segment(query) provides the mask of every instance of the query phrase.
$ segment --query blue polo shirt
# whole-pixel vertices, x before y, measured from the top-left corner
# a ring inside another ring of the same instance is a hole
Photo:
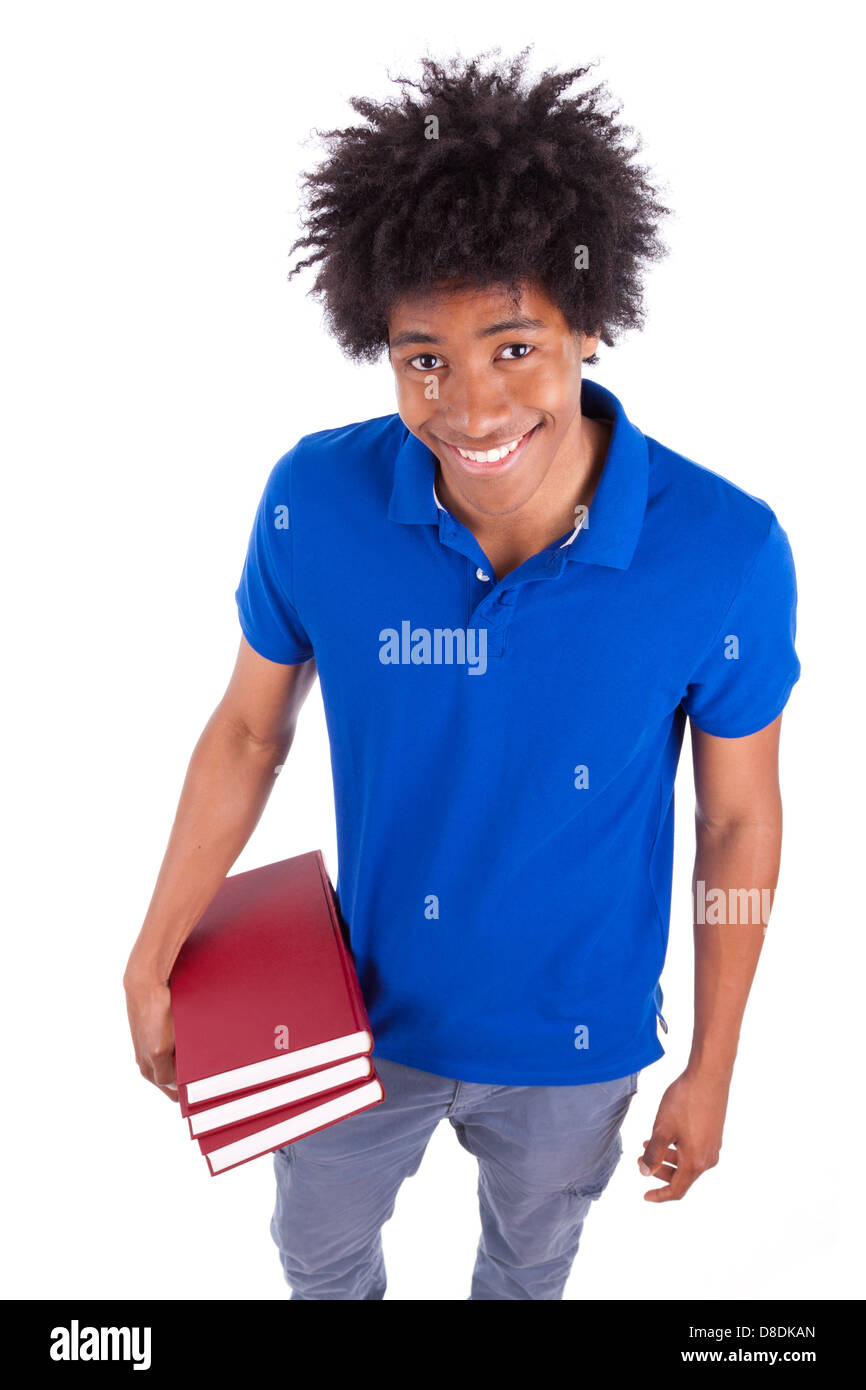
[[[603,1081],[633,1073],[663,1056],[660,983],[668,939],[674,830],[674,780],[687,716],[710,735],[739,739],[776,719],[801,671],[795,650],[796,580],[788,539],[768,504],[639,431],[608,389],[583,381],[582,412],[613,422],[607,456],[587,518],[577,534],[563,535],[500,581],[471,531],[441,504],[435,493],[436,456],[394,414],[304,436],[273,466],[258,508],[236,597],[242,631],[253,649],[272,662],[294,665],[315,657],[329,734],[338,839],[337,891],[375,1039],[374,1055],[452,1078],[503,1085],[555,1085]]]

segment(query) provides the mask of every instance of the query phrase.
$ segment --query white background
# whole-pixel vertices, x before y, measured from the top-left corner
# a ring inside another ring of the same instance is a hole
[[[4,1292],[11,1297],[288,1298],[268,1229],[274,1190],[269,1158],[212,1179],[176,1108],[138,1076],[127,1028],[121,974],[150,897],[189,755],[231,672],[239,638],[234,599],[254,510],[271,465],[301,434],[393,411],[390,368],[352,366],[325,335],[307,280],[286,281],[298,205],[297,174],[318,156],[312,129],[352,123],[347,97],[389,93],[388,72],[414,71],[418,55],[534,47],[533,70],[594,59],[677,213],[663,229],[672,254],[649,278],[647,325],[590,368],[643,430],[769,502],[789,535],[798,571],[800,679],[783,719],[784,852],[779,889],[742,1036],[721,1160],[679,1203],[647,1204],[637,1162],[663,1090],[686,1063],[691,1025],[692,780],[687,738],[677,788],[678,828],[670,949],[664,977],[667,1057],[645,1071],[623,1133],[625,1158],[587,1222],[567,1299],[861,1297],[862,1011],[862,720],[862,224],[856,204],[862,135],[852,6],[779,4],[465,4],[299,7],[286,3],[79,3],[6,4],[2,38],[2,349],[6,650],[4,767],[7,925],[3,952]],[[478,1229],[474,1162],[443,1122],[384,1231],[391,1300],[465,1300]],[[304,708],[290,761],[237,870],[321,846],[334,878],[336,850],[324,719],[317,685]]]

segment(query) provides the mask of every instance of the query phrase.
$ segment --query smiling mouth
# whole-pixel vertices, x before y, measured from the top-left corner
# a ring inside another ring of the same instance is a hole
[[[538,427],[537,425],[520,436],[493,448],[485,450],[475,450],[467,449],[442,441],[461,460],[478,468],[490,468],[509,458],[525,445]]]

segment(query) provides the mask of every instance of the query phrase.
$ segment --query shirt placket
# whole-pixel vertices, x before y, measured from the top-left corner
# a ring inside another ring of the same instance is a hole
[[[555,577],[561,574],[567,558],[567,548],[546,550],[532,557],[499,581],[492,580],[492,566],[472,532],[448,512],[441,508],[438,517],[440,542],[465,556],[469,563],[467,569],[467,627],[487,630],[487,658],[504,655],[506,633],[522,587],[527,583]]]

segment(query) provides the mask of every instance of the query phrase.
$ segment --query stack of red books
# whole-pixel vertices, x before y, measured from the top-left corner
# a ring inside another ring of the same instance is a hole
[[[385,1092],[371,1059],[373,1039],[344,927],[319,850],[228,877],[180,950],[169,980],[175,1035],[175,1063],[180,1109],[214,1176],[382,1102]]]

